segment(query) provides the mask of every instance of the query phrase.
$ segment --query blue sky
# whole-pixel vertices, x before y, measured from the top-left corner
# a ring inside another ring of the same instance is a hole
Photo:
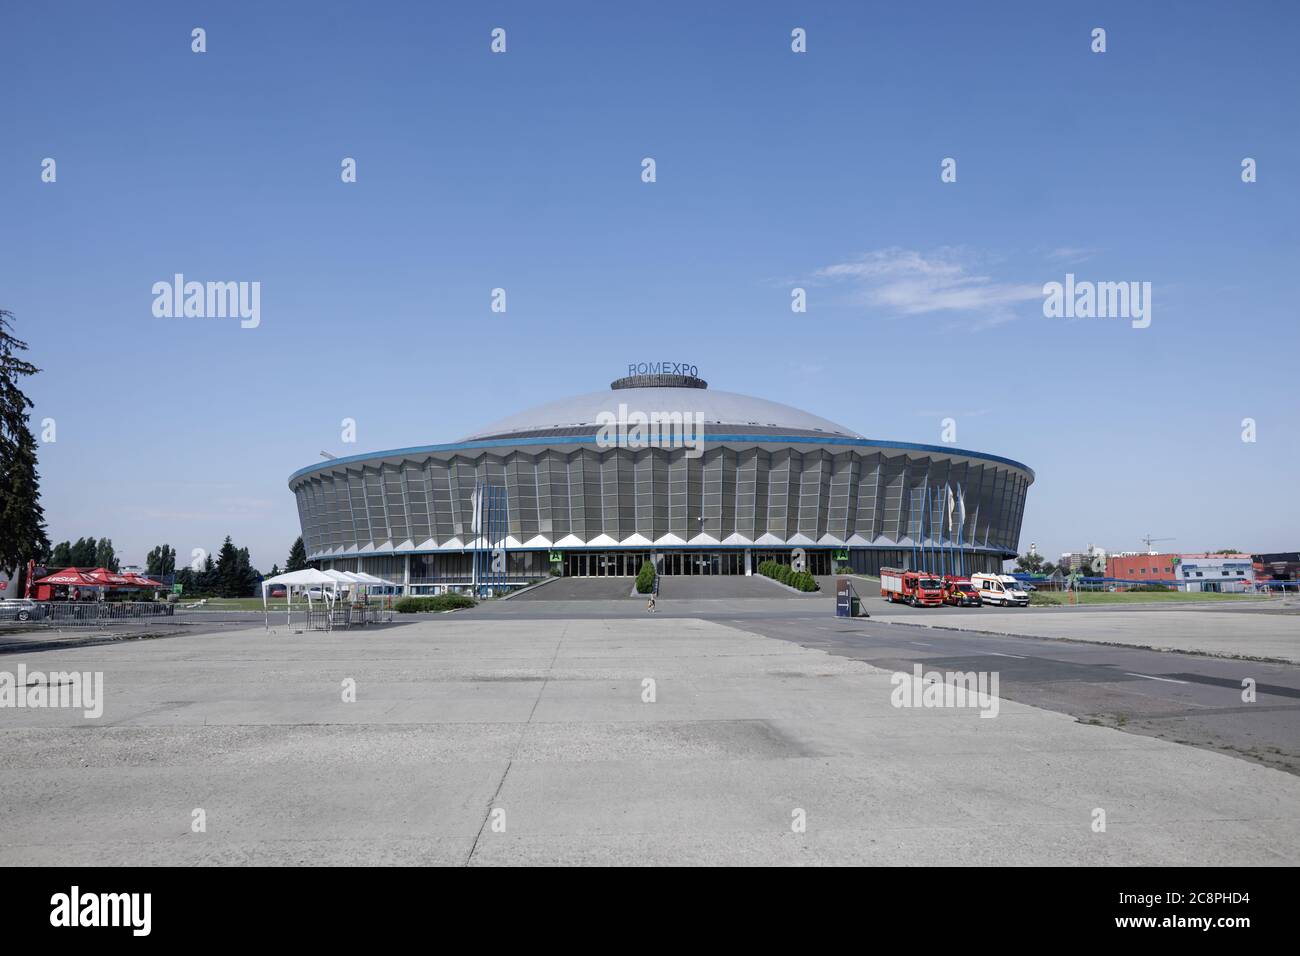
[[[1295,56],[1300,10],[1292,3],[1026,4],[607,4],[8,4],[1,16],[0,305],[13,311],[43,373],[30,384],[37,419],[54,418],[58,440],[41,448],[44,500],[52,539],[108,535],[132,563],[156,543],[215,549],[229,532],[264,570],[283,559],[299,527],[287,475],[319,457],[450,440],[527,405],[603,387],[635,359],[690,359],[713,386],[788,402],[877,438],[938,443],[941,417],[957,419],[957,445],[1015,458],[1036,469],[1021,540],[1050,555],[1089,544],[1134,550],[1141,535],[1174,536],[1176,550],[1300,548],[1296,270],[1300,249],[1300,59]],[[180,271],[189,279],[260,281],[262,323],[153,317],[151,285]],[[1041,287],[1069,272],[1083,280],[1152,282],[1153,323],[1043,317]],[[791,287],[808,289],[808,313],[790,312]],[[492,28],[506,28],[508,53],[489,53]],[[791,28],[807,29],[808,53],[790,52]],[[357,159],[358,183],[340,182],[342,157]],[[1258,161],[1258,183],[1241,183],[1242,157]],[[957,183],[940,183],[942,158],[957,159]],[[508,312],[489,311],[492,288],[507,289]],[[193,27],[206,28],[208,53],[190,52]],[[357,420],[357,444],[340,442],[342,418]],[[1107,29],[1107,52],[1090,52],[1090,30]],[[57,183],[40,182],[43,158],[57,160]],[[640,182],[645,156],[657,160],[657,183]],[[1240,441],[1244,417],[1257,420],[1258,441]]]

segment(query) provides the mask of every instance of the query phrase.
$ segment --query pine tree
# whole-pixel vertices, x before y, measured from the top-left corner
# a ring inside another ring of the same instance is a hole
[[[286,562],[286,572],[301,570],[307,567],[307,559],[303,539],[300,535],[293,544]]]
[[[40,371],[16,354],[27,350],[27,344],[9,334],[13,313],[0,309],[0,569],[11,576],[19,567],[49,549],[40,497],[35,436],[31,433],[29,410],[34,405],[20,388],[19,381]]]
[[[260,575],[252,566],[248,548],[244,547],[237,550],[237,577],[238,591],[234,596],[241,597],[255,596]]]
[[[227,535],[219,552],[216,564],[217,586],[217,593],[222,597],[240,597],[240,580],[239,557],[237,549],[233,545],[231,537]]]
[[[202,570],[195,575],[196,592],[203,595],[213,595],[219,593],[219,578],[213,558],[209,553],[204,559]]]
[[[21,432],[12,454],[0,459],[0,569],[10,574],[47,550],[49,546],[40,505],[35,441],[30,432]]]

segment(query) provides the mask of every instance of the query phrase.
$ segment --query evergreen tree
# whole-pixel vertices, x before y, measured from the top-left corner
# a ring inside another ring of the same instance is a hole
[[[278,564],[274,564],[270,572],[270,577],[275,577],[281,573],[278,568]]]
[[[10,334],[12,312],[0,309],[0,569],[11,576],[21,566],[49,548],[40,497],[35,436],[31,433],[29,410],[33,404],[20,387],[20,379],[36,374],[40,370],[17,354],[27,350],[28,345]]]
[[[240,597],[241,577],[238,551],[233,545],[231,537],[227,535],[219,552],[216,564],[217,586],[217,594],[222,597]]]
[[[233,596],[240,597],[255,596],[258,590],[259,572],[251,566],[251,561],[248,548],[239,548],[237,554],[237,570],[238,592]]]
[[[286,572],[290,572],[305,569],[308,565],[303,539],[300,535],[293,544],[286,562]]]
[[[219,578],[213,558],[209,553],[204,560],[201,571],[195,575],[195,584],[197,593],[204,595],[216,595],[219,590]]]
[[[72,545],[68,540],[55,545],[48,562],[50,567],[60,568],[68,567],[73,565],[72,554]]]

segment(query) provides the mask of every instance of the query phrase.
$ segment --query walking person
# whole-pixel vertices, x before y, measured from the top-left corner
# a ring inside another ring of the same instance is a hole
[[[647,611],[650,613],[656,613],[656,594],[653,589],[649,594],[647,605]]]

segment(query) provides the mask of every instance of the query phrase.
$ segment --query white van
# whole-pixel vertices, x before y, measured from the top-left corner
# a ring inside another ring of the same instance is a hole
[[[983,573],[971,574],[971,585],[978,590],[982,605],[994,604],[1004,606],[1027,606],[1029,602],[1029,595],[1020,582],[1010,575]]]

